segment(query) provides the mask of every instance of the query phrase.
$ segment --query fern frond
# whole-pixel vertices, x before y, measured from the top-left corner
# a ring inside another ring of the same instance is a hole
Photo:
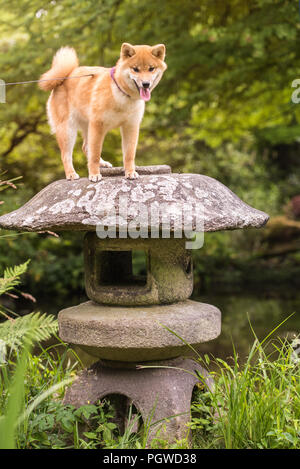
[[[3,277],[0,277],[0,296],[8,291],[12,290],[14,287],[20,283],[20,276],[26,272],[27,271],[27,267],[30,261],[31,260],[29,260],[24,263],[17,266],[11,267],[5,269]]]
[[[56,319],[54,316],[37,313],[30,313],[25,316],[14,319],[7,320],[0,324],[0,340],[4,342],[8,348],[15,350],[22,346],[25,343],[29,345],[33,344],[35,342],[39,342],[47,339],[58,330],[58,324]]]

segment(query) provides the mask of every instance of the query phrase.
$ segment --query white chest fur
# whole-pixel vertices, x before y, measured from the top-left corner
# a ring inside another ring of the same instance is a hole
[[[142,119],[144,113],[145,105],[144,101],[140,99],[136,99],[129,97],[125,95],[117,88],[115,84],[112,84],[112,90],[114,101],[111,108],[104,111],[103,116],[103,121],[104,125],[108,130],[119,127],[125,124],[139,125]]]

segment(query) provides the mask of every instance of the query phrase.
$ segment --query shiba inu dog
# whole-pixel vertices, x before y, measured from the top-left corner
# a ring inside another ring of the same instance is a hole
[[[79,66],[78,58],[74,49],[69,47],[62,47],[54,56],[51,69],[41,76],[39,85],[42,90],[51,91],[47,106],[48,119],[52,130],[56,135],[67,179],[72,180],[80,178],[73,167],[72,157],[73,149],[79,129],[83,135],[83,150],[87,157],[88,163],[89,179],[94,182],[101,181],[100,166],[112,166],[101,158],[102,146],[106,133],[112,129],[120,127],[122,139],[123,162],[126,178],[133,179],[138,177],[135,167],[135,157],[140,125],[144,112],[145,102],[150,100],[152,91],[160,81],[167,66],[164,61],[165,55],[165,47],[162,43],[154,46],[122,43],[120,57],[115,67],[111,68]]]

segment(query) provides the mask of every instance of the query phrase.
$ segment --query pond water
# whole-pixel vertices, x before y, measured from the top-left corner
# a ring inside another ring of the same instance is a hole
[[[300,292],[295,291],[291,291],[287,288],[285,292],[280,293],[276,292],[266,291],[254,294],[253,292],[245,292],[242,294],[228,293],[216,294],[212,292],[202,296],[196,295],[192,298],[198,301],[210,303],[218,307],[222,313],[222,332],[218,338],[208,343],[202,345],[199,349],[202,353],[208,353],[223,359],[230,360],[233,354],[233,344],[241,360],[245,359],[249,352],[254,340],[254,336],[251,330],[251,325],[259,340],[262,340],[283,321],[292,315],[289,319],[276,330],[272,337],[278,337],[291,339],[300,334]]]

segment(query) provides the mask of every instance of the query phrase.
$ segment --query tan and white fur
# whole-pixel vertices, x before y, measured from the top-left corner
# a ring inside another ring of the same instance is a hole
[[[140,125],[144,112],[145,102],[150,99],[152,90],[157,86],[167,66],[164,61],[165,55],[165,46],[161,44],[155,46],[141,45],[133,46],[126,43],[122,44],[120,57],[115,68],[114,81],[110,74],[110,69],[102,67],[95,67],[79,66],[78,60],[75,50],[69,47],[61,47],[53,58],[52,68],[43,75],[39,84],[40,88],[46,91],[52,90],[47,105],[48,117],[52,130],[56,135],[67,180],[72,180],[80,178],[73,167],[73,148],[75,144],[78,130],[82,131],[83,139],[83,150],[88,160],[89,179],[94,182],[101,181],[100,166],[112,166],[101,158],[103,142],[108,131],[120,127],[122,140],[123,164],[126,178],[133,179],[138,177],[135,167],[135,157]],[[91,74],[94,76],[75,78],[86,74]]]

